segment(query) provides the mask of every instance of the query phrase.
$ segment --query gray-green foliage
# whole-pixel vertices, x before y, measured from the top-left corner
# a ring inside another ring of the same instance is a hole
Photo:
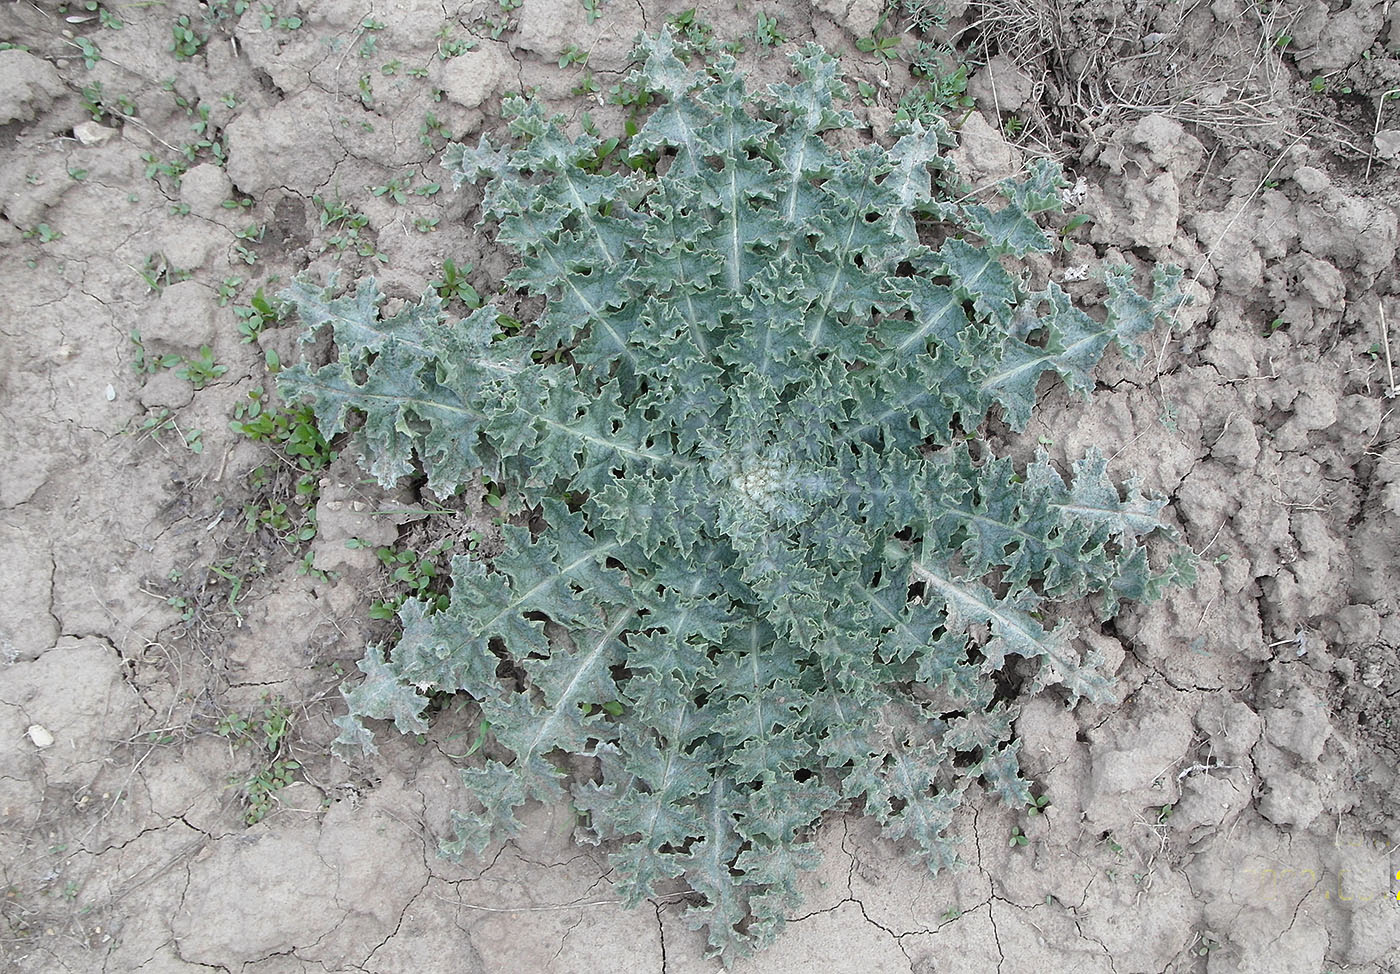
[[[1175,304],[1173,275],[1159,271],[1151,298],[1133,291],[1127,269],[1108,270],[1103,322],[1083,313],[1055,283],[1034,290],[1008,266],[1053,244],[1034,216],[1059,208],[1060,174],[1045,164],[983,203],[959,194],[944,129],[911,124],[892,146],[840,151],[823,135],[853,126],[832,58],[813,47],[794,58],[800,81],[752,94],[730,59],[690,71],[665,35],[644,41],[634,82],[659,98],[628,151],[659,161],[625,173],[596,172],[598,138],[566,136],[563,122],[532,102],[513,104],[512,145],[451,146],[445,163],[457,185],[486,180],[482,219],[520,259],[506,283],[548,301],[525,334],[501,334],[493,307],[449,320],[437,292],[389,317],[371,280],[347,297],[303,281],[287,292],[310,331],[331,328],[339,360],[285,371],[283,391],[309,400],[326,437],[354,426],[365,464],[386,486],[420,470],[439,497],[489,478],[521,497],[530,516],[504,528],[505,550],[488,564],[471,555],[453,558],[451,602],[439,611],[411,599],[399,611],[404,633],[392,650],[370,647],[340,723],[342,746],[375,748],[364,718],[393,719],[401,732],[423,732],[433,696],[465,692],[478,701],[495,743],[461,772],[474,806],[460,809],[449,851],[477,850],[522,828],[515,813],[528,800],[571,800],[586,817],[585,838],[607,840],[619,892],[632,905],[679,877],[695,892],[685,915],[726,958],[769,940],[798,901],[793,879],[819,859],[811,828],[827,811],[858,807],[935,869],[956,859],[946,829],[968,786],[977,781],[1017,806],[1030,800],[1010,737],[1013,708],[993,700],[995,675],[1025,659],[1030,691],[1058,684],[1068,699],[1112,700],[1109,682],[1066,625],[1045,622],[1047,603],[1092,595],[1105,618],[1126,598],[1154,597],[1177,570],[1151,570],[1141,540],[1156,529],[1163,502],[1115,486],[1095,453],[1063,477],[1043,455],[1021,471],[968,436],[994,408],[1017,430],[1028,421],[1043,372],[1087,393],[1093,367],[1110,342],[1136,356],[1134,340]],[[595,775],[571,780],[558,760],[564,753],[595,758]]]

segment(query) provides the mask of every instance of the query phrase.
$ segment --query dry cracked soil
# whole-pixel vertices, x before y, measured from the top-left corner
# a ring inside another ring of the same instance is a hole
[[[1201,558],[1198,583],[1084,636],[1109,659],[1122,703],[1066,709],[1052,694],[1023,701],[1017,726],[1026,774],[1049,803],[1036,816],[975,800],[957,822],[967,867],[933,876],[856,816],[822,823],[823,862],[778,944],[733,968],[745,972],[1399,972],[1400,452],[1394,369],[1400,325],[1400,7],[1380,0],[1105,0],[915,3],[850,0],[747,4],[553,0],[300,0],[132,3],[36,0],[0,8],[0,556],[7,593],[0,606],[0,969],[18,972],[683,972],[715,969],[673,897],[622,910],[599,851],[573,843],[570,810],[532,807],[527,835],[456,865],[435,853],[454,801],[452,756],[472,747],[473,726],[447,709],[426,742],[384,734],[378,757],[349,765],[329,756],[340,687],[366,645],[390,631],[370,609],[430,580],[415,568],[392,580],[377,548],[427,550],[436,536],[491,548],[493,510],[476,496],[451,509],[371,485],[347,459],[296,470],[295,438],[252,440],[229,426],[296,351],[296,329],[258,311],[292,274],[376,276],[390,296],[418,295],[449,258],[494,287],[510,265],[476,230],[473,195],[434,190],[444,141],[499,129],[502,95],[533,87],[572,116],[620,132],[624,113],[605,96],[624,74],[633,37],[681,15],[745,46],[742,61],[762,77],[782,77],[786,53],[813,39],[838,53],[858,89],[859,139],[886,139],[895,102],[910,88],[911,17],[932,13],[972,66],[964,107],[950,106],[963,175],[984,184],[1050,154],[1079,179],[1088,223],[1069,240],[1066,271],[1110,259],[1183,266],[1191,298],[1140,368],[1106,360],[1089,402],[1044,384],[1039,415],[1009,451],[1044,445],[1061,464],[1099,445],[1121,479],[1136,471]],[[782,43],[755,40],[757,13],[776,16]]]

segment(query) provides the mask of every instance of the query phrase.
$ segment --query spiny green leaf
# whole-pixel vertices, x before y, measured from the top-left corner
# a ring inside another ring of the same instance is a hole
[[[426,696],[401,679],[394,666],[386,658],[382,647],[376,644],[367,646],[365,656],[357,665],[366,679],[344,692],[350,713],[334,719],[341,732],[334,743],[341,754],[349,754],[356,745],[368,754],[376,751],[372,735],[362,722],[364,718],[391,719],[402,733],[422,733],[429,727],[420,715],[430,702]]]

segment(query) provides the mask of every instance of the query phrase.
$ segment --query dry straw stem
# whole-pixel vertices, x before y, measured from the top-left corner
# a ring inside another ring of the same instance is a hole
[[[1047,76],[1043,65],[1053,58],[1056,48],[1051,19],[1051,5],[1043,0],[1006,0],[995,4],[975,4],[968,9],[977,11],[974,19],[951,34],[946,42],[951,46],[957,45],[965,35],[972,35],[969,52],[972,63],[985,62],[995,53],[1010,58],[1031,81],[1032,91],[1026,103],[1017,113],[1025,127],[1014,139],[1006,133],[1001,117],[1003,110],[992,78],[994,106],[999,126],[1006,141],[1033,148],[1045,158],[1058,158],[1065,154],[1055,126],[1051,125],[1040,105],[1047,85]]]
[[[1395,397],[1400,390],[1397,390],[1388,334],[1388,328],[1383,301],[1378,299],[1378,318],[1381,335],[1381,344],[1384,354],[1387,372],[1387,388],[1383,396],[1388,399]]]
[[[1239,17],[1224,25],[1215,21],[1203,0],[1184,4],[1170,28],[1160,31],[1149,17],[1156,9],[1108,21],[1087,16],[1082,8],[1055,0],[1011,0],[1007,2],[973,4],[973,21],[954,36],[976,31],[977,45],[1009,57],[1035,80],[1037,91],[1048,86],[1066,121],[1094,125],[1125,115],[1157,114],[1208,128],[1225,141],[1258,138],[1260,129],[1285,130],[1289,80],[1277,42],[1292,21],[1279,10],[1251,2]]]
[[[1371,136],[1371,143],[1367,148],[1367,159],[1364,179],[1369,182],[1371,170],[1375,158],[1376,150],[1375,140],[1379,132],[1385,106],[1392,98],[1400,97],[1400,88],[1393,88],[1384,92],[1380,95],[1376,105],[1375,119]],[[1390,386],[1394,389],[1393,380]]]

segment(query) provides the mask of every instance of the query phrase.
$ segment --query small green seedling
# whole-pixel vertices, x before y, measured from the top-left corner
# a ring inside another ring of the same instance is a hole
[[[601,89],[596,79],[591,71],[585,71],[579,83],[571,89],[571,93],[575,95],[593,95],[598,93]]]
[[[943,45],[920,42],[911,59],[911,73],[924,82],[908,92],[901,100],[897,119],[916,119],[930,125],[951,113],[963,113],[974,107],[973,99],[967,93],[968,75],[966,65],[960,63],[955,52]]]
[[[786,42],[787,38],[781,33],[777,16],[758,11],[757,22],[754,34],[755,41],[762,47],[771,47],[780,45]]]
[[[369,58],[375,55],[378,49],[378,38],[375,32],[381,31],[387,27],[386,23],[367,17],[360,25],[360,30],[364,35],[358,51],[359,58]]]
[[[207,41],[207,35],[201,35],[194,30],[187,15],[180,15],[172,26],[172,39],[168,48],[178,60],[186,60],[196,55]]]
[[[31,229],[23,231],[22,235],[24,239],[31,239],[36,238],[42,243],[50,243],[63,237],[64,235],[61,231],[55,230],[46,223],[41,223]]]
[[[229,367],[215,363],[213,352],[210,346],[201,346],[198,355],[194,358],[185,360],[184,366],[177,371],[176,375],[190,382],[198,391],[228,372]]]
[[[298,30],[302,25],[303,21],[300,17],[292,16],[280,16],[273,5],[264,3],[261,7],[260,23],[264,30],[272,29],[274,26],[279,29],[290,31]]]
[[[115,31],[122,30],[125,26],[118,16],[94,0],[87,0],[86,9],[95,10],[98,14],[100,24],[106,29]]]
[[[883,60],[892,60],[898,57],[901,40],[898,35],[873,35],[857,39],[856,48],[863,53],[873,53]]]
[[[390,582],[405,589],[391,598],[373,601],[369,614],[372,619],[387,621],[395,619],[398,609],[409,599],[426,602],[433,611],[445,609],[450,601],[446,594],[432,592],[432,586],[442,573],[440,564],[452,547],[449,538],[424,554],[409,548],[399,549],[383,546],[376,549],[375,553],[382,565],[390,571]],[[347,547],[364,547],[363,542],[351,538],[356,544],[347,543]]]
[[[245,575],[235,570],[235,561],[231,559],[222,564],[209,566],[208,571],[224,579],[230,583],[230,589],[227,601],[227,607],[241,626],[244,617],[241,612],[237,609],[236,604],[241,594],[246,581]]]
[[[198,454],[203,452],[202,431],[197,429],[185,430],[180,428],[169,408],[161,408],[146,416],[131,432],[138,436],[146,436],[159,443],[163,433],[173,433],[179,436],[183,445],[193,453]]]
[[[406,204],[408,200],[408,195],[414,180],[413,174],[409,173],[402,176],[396,177],[384,184],[370,187],[370,191],[374,197],[386,197],[393,202],[400,205]]]
[[[1060,237],[1066,240],[1066,248],[1069,246],[1068,239],[1073,233],[1085,225],[1090,223],[1092,218],[1087,214],[1076,214],[1067,220],[1059,232]]]
[[[80,36],[69,42],[79,50],[87,70],[95,69],[96,64],[102,60],[101,50],[97,44],[87,37]]]
[[[309,407],[283,408],[270,401],[261,386],[250,391],[246,401],[236,407],[229,428],[251,440],[269,445],[280,460],[279,464],[258,466],[247,479],[255,498],[244,505],[245,532],[251,535],[265,529],[283,545],[293,547],[312,541],[317,533],[315,506],[320,490],[320,472],[338,457],[317,429],[312,411]],[[271,371],[280,370],[280,360],[269,349],[268,366]]]
[[[270,402],[264,390],[258,386],[247,393],[248,401],[236,407],[230,428],[253,441],[267,443],[279,452],[288,463],[300,470],[310,473],[323,470],[338,457],[319,432],[311,407],[301,406],[287,409]]]
[[[238,789],[244,808],[244,821],[250,826],[262,821],[272,810],[276,802],[277,793],[291,783],[300,764],[289,756],[288,738],[291,728],[291,710],[278,698],[265,698],[261,710],[248,715],[232,714],[224,716],[215,727],[215,733],[229,740],[233,752],[245,747],[255,753],[255,766],[251,775],[231,777],[229,786]]]
[[[587,63],[589,56],[588,52],[584,51],[575,44],[569,44],[561,54],[558,60],[558,65],[561,69],[569,67],[573,65],[583,65]]]
[[[425,148],[432,149],[439,148],[441,143],[451,138],[451,130],[449,125],[438,118],[434,112],[427,112],[419,129],[419,141]]]
[[[474,40],[456,37],[450,25],[446,24],[437,33],[437,55],[439,60],[446,61],[464,54],[478,46]]]
[[[171,353],[157,356],[148,354],[146,350],[139,330],[133,329],[129,334],[129,339],[135,349],[132,362],[132,369],[139,374],[153,374],[158,371],[175,367],[183,362],[183,358],[177,354]]]
[[[266,328],[275,325],[280,319],[282,312],[281,303],[276,303],[265,296],[263,288],[259,287],[246,306],[236,306],[234,310],[238,321],[238,330],[244,343],[250,343],[256,340]]]
[[[216,287],[216,291],[218,298],[218,306],[224,307],[237,296],[238,291],[244,283],[244,279],[236,276],[229,276],[222,280]]]
[[[326,238],[324,246],[342,252],[351,250],[363,257],[370,257],[382,263],[387,263],[388,258],[377,250],[376,246],[359,232],[368,226],[369,218],[364,214],[351,208],[341,200],[328,200],[316,194],[313,198],[313,203],[320,211],[320,224],[322,228],[333,232]]]
[[[892,60],[898,57],[900,45],[900,37],[893,35],[887,36],[873,36],[857,40],[857,48],[866,53],[873,53],[885,60]]]
[[[472,264],[458,265],[450,257],[443,261],[441,276],[429,282],[429,286],[436,290],[439,296],[446,301],[459,301],[467,308],[473,310],[480,308],[482,304],[481,296],[468,281],[467,276],[473,268]]]
[[[715,30],[713,26],[698,16],[696,7],[692,7],[666,19],[668,23],[677,36],[677,54],[687,62],[696,55],[705,55],[711,52],[715,43],[714,38]]]

